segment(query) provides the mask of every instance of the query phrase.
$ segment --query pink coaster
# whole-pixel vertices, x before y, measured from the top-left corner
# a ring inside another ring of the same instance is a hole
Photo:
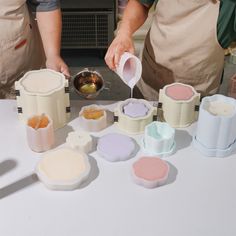
[[[159,159],[161,158],[153,157],[142,157],[132,165],[132,175],[135,183],[144,187],[149,188],[154,188],[158,186],[163,185],[166,181],[168,177],[169,170],[169,166],[166,161]]]

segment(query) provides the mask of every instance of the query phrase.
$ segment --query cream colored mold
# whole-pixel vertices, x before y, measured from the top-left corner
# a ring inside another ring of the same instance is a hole
[[[163,117],[165,121],[173,127],[186,127],[190,125],[195,121],[197,120],[198,115],[198,111],[196,110],[196,106],[199,106],[200,102],[200,94],[196,92],[192,86],[180,83],[175,83],[167,85],[162,89],[160,90],[159,97],[159,102],[162,103]],[[179,100],[173,99],[174,95],[173,97],[167,95],[166,91],[169,87],[173,86],[183,86],[189,89],[191,89],[193,95],[188,98],[187,100]]]
[[[15,82],[15,86],[17,97],[17,104],[19,112],[19,119],[26,122],[27,118],[33,115],[40,114],[44,113],[49,115],[53,121],[54,127],[56,129],[64,126],[67,122],[69,118],[70,114],[69,110],[70,108],[70,103],[68,89],[68,82],[63,74],[49,69],[44,69],[40,70],[36,70],[27,72],[19,81]]]
[[[124,101],[118,103],[117,107],[116,107],[114,112],[116,117],[118,118],[117,125],[118,128],[123,131],[130,134],[138,134],[144,132],[145,126],[153,121],[153,117],[157,115],[157,109],[150,104],[150,103],[145,100],[141,99],[135,99],[131,98]],[[146,115],[141,117],[131,117],[125,114],[124,111],[124,107],[130,103],[143,103],[148,109],[148,111]]]

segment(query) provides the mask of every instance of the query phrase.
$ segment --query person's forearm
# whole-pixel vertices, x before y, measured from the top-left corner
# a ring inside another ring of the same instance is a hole
[[[137,0],[129,0],[123,15],[122,20],[118,31],[118,35],[120,33],[125,34],[131,36],[145,21],[147,19],[148,13],[149,8],[143,5]]]
[[[43,44],[44,50],[45,50],[46,58],[48,58],[61,55],[60,54],[61,36],[62,21],[61,18],[61,12],[58,8],[57,10],[45,12],[37,12],[36,15],[37,20],[39,29]]]

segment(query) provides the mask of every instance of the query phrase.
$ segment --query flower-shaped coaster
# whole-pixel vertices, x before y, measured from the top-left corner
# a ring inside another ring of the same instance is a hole
[[[90,132],[96,132],[100,131],[108,126],[106,109],[105,111],[101,106],[95,105],[90,105],[88,106],[83,106],[79,114],[80,122],[80,123],[83,129]]]
[[[143,132],[146,125],[152,122],[154,118],[157,114],[157,109],[150,104],[150,103],[145,100],[141,99],[135,99],[131,98],[121,102],[118,104],[115,110],[115,115],[117,118],[117,124],[118,128],[127,133],[132,134],[138,134]]]
[[[64,126],[67,122],[69,118],[70,114],[69,86],[68,81],[63,74],[49,69],[43,69],[39,70],[35,70],[27,72],[20,80],[15,82],[15,90],[16,94],[17,104],[19,119],[25,122],[28,118],[34,115],[39,115],[45,113],[50,116],[53,122],[54,129],[60,128]]]
[[[171,126],[164,122],[160,122],[156,121],[158,122],[153,122],[145,127],[144,139],[143,140],[143,146],[144,152],[149,153],[147,154],[155,155],[163,157],[171,155],[174,151],[175,147],[175,143],[174,139],[175,133],[175,129],[171,127]]]
[[[66,143],[70,148],[75,149],[79,151],[81,151],[85,153],[89,153],[92,149],[92,139],[91,134],[90,136],[88,132],[80,131],[74,131],[69,133],[66,139]]]
[[[72,190],[78,188],[82,182],[88,178],[90,171],[90,164],[86,155],[86,154],[78,152],[72,149],[66,148],[63,148],[48,152],[43,155],[36,168],[36,173],[39,179],[44,185],[50,189],[55,190]]]
[[[154,188],[161,185],[165,184],[168,177],[169,171],[169,167],[168,163],[161,159],[156,157],[142,157],[132,165],[132,176],[135,183],[142,186],[146,188]]]
[[[130,159],[134,153],[135,149],[135,144],[133,140],[129,137],[125,135],[116,133],[110,133],[99,138],[97,147],[97,151],[102,157],[108,161],[113,162],[120,161],[124,161]]]
[[[180,83],[175,83],[164,86],[164,88],[160,90],[159,97],[159,102],[162,103],[163,116],[165,121],[173,127],[187,127],[197,119],[198,111],[198,106],[200,103],[200,94],[196,92],[192,86]]]
[[[206,156],[222,157],[230,155],[236,148],[236,100],[232,98],[217,94],[212,96],[204,97],[202,100],[199,112],[199,117],[197,127],[196,134],[193,140],[193,146]]]

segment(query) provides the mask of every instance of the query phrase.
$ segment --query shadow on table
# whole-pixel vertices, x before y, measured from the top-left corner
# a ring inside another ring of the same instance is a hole
[[[170,169],[169,168],[169,173],[168,178],[165,185],[172,184],[174,181],[175,183],[176,177],[177,179],[178,172],[177,168],[169,162],[167,161],[168,164]]]
[[[17,166],[17,161],[13,159],[9,159],[2,161],[0,164],[0,176],[4,175],[5,173],[9,172]]]
[[[67,125],[55,131],[55,147],[57,147],[65,143],[66,141],[66,139],[68,135],[68,133],[74,131],[74,129],[70,126]]]
[[[97,163],[97,161],[91,156],[87,156],[89,157],[89,161],[91,166],[91,170],[88,178],[85,182],[80,185],[78,189],[81,189],[86,187],[98,177],[99,173],[99,169]]]
[[[22,178],[21,179],[14,182],[2,188],[0,188],[0,199],[2,199],[11,195],[21,190],[30,186],[31,185],[36,184],[34,183],[38,182],[38,178],[37,178],[36,174],[31,174],[27,176]]]
[[[192,137],[187,131],[183,130],[177,130],[176,128],[175,134],[176,148],[176,152],[182,149],[186,148],[191,145],[192,139]]]

